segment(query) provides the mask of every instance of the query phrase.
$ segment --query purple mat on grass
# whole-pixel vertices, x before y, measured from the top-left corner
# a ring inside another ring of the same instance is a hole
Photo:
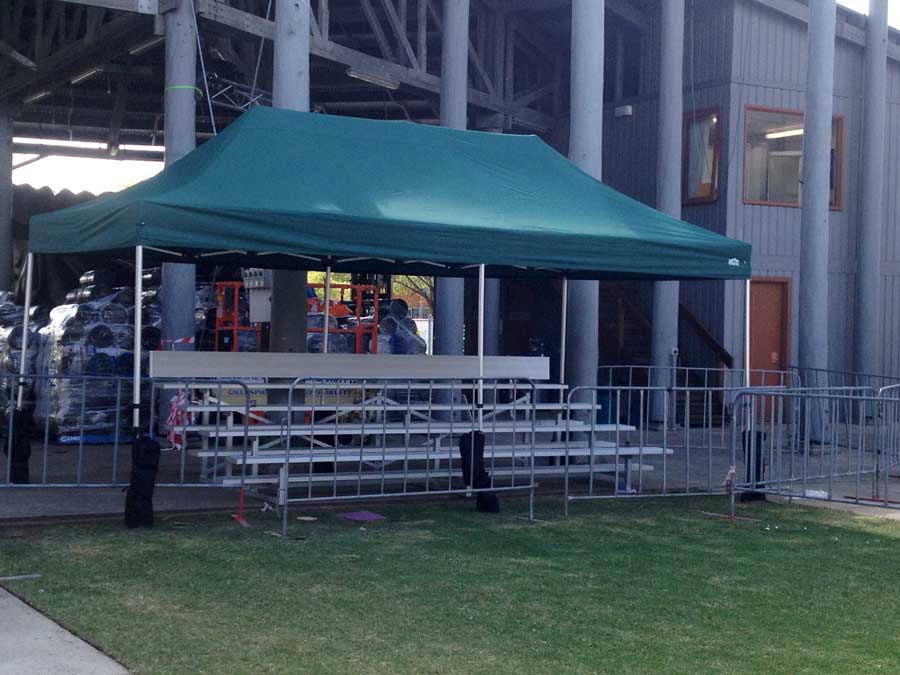
[[[352,512],[341,514],[341,517],[348,520],[356,522],[369,522],[385,520],[385,517],[379,514],[369,511],[358,511],[356,512]]]

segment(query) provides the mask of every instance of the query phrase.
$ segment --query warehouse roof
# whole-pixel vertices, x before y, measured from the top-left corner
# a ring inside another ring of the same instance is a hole
[[[146,256],[187,261],[200,259],[261,267],[287,267],[425,273],[433,275],[465,275],[477,264],[487,264],[489,276],[535,274],[564,275],[576,278],[747,278],[750,273],[750,245],[674,219],[618,192],[589,176],[536,137],[471,132],[400,122],[384,122],[255,107],[221,133],[156,176],[129,189],[56,212],[32,217],[30,232],[31,251],[53,253],[95,251],[123,252],[143,244]]]

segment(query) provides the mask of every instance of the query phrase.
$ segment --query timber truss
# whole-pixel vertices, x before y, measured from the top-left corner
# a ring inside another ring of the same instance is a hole
[[[96,147],[53,148],[53,154],[69,153],[83,156],[160,157],[132,146],[163,144],[164,14],[181,2],[192,2],[196,14],[206,80],[198,68],[197,130],[200,141],[213,132],[211,115],[220,129],[250,106],[270,104],[274,2],[270,0],[2,0],[0,8],[0,104],[13,108],[16,136],[91,141]],[[375,118],[437,123],[439,110],[442,0],[311,0],[311,104],[315,111]],[[568,110],[569,0],[472,0],[469,52],[469,127],[536,133],[548,133]],[[15,151],[41,154],[46,148],[17,142]]]

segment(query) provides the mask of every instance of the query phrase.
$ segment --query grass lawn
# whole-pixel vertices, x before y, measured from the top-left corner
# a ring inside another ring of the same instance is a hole
[[[741,513],[761,520],[733,524],[702,516],[701,510],[725,510],[725,499],[576,503],[569,519],[561,518],[559,501],[537,502],[538,524],[516,518],[525,506],[504,499],[505,512],[496,516],[474,513],[469,502],[454,499],[441,502],[393,504],[377,509],[387,520],[362,526],[344,521],[334,511],[292,511],[319,516],[315,523],[293,521],[291,533],[304,539],[283,541],[266,532],[278,527],[272,513],[251,516],[252,528],[240,528],[223,516],[162,520],[154,531],[127,531],[118,523],[0,529],[0,576],[40,572],[42,579],[7,583],[8,588],[140,673],[516,673],[898,673],[900,664],[900,522],[859,518],[845,513],[769,504],[745,506]]]

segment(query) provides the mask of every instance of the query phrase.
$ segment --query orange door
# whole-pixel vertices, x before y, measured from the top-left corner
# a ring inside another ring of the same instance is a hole
[[[776,278],[761,278],[751,280],[750,304],[751,316],[750,354],[751,378],[751,386],[776,386],[790,384],[775,372],[768,373],[763,371],[785,371],[788,366],[789,336],[789,300],[790,283],[788,279]]]

